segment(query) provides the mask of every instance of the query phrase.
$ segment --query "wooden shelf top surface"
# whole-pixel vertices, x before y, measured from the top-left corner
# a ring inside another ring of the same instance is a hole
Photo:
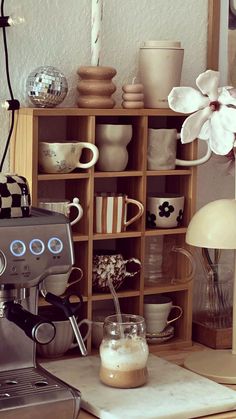
[[[22,108],[18,111],[20,115],[41,116],[123,116],[185,116],[185,114],[175,112],[168,108],[160,109],[149,109],[145,108],[141,109],[125,109],[120,107],[109,109],[94,109],[86,108],[70,107],[40,108],[29,107],[25,108]]]

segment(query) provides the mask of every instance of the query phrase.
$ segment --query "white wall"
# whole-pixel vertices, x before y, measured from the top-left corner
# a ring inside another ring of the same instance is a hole
[[[199,73],[206,69],[207,29],[207,14],[208,0],[104,0],[104,16],[103,23],[101,64],[114,66],[117,70],[117,75],[114,80],[117,86],[115,98],[119,106],[121,99],[121,85],[130,81],[137,74],[138,54],[139,48],[144,40],[153,39],[169,39],[181,41],[185,51],[184,62],[182,74],[182,85],[195,85],[195,80]],[[61,106],[76,106],[77,91],[76,87],[78,79],[77,70],[80,65],[90,65],[91,0],[8,0],[5,4],[5,14],[13,14],[22,16],[26,19],[24,24],[7,29],[10,70],[12,85],[15,97],[19,99],[22,106],[30,106],[25,90],[25,84],[27,77],[32,70],[41,65],[52,65],[59,68],[65,75],[69,84],[69,93]],[[201,204],[206,200],[211,200],[222,182],[222,174],[218,177],[219,171],[215,169],[215,163],[211,162],[199,169],[199,200]],[[6,82],[3,54],[2,42],[0,42],[0,99],[9,98]],[[0,110],[0,154],[3,149],[9,124],[10,113]],[[210,181],[212,171],[215,179]],[[4,169],[7,170],[7,164]]]

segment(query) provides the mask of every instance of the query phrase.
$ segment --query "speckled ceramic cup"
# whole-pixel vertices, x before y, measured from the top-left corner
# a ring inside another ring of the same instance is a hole
[[[39,168],[40,172],[45,173],[69,173],[78,168],[86,169],[91,167],[97,162],[99,154],[97,147],[93,144],[86,142],[63,142],[59,143],[55,142],[39,142]],[[81,155],[83,149],[89,149],[92,153],[92,158],[88,162],[84,163],[80,162]]]

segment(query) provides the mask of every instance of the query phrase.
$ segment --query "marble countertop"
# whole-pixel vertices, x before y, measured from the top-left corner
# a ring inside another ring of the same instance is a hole
[[[159,357],[150,354],[148,362],[149,380],[146,386],[133,389],[116,389],[105,386],[99,380],[98,376],[100,360],[98,356],[90,356],[83,358],[82,357],[45,362],[41,363],[46,369],[69,384],[79,389],[82,394],[81,408],[89,412],[102,419],[123,419],[124,416],[130,419],[189,419],[208,415],[220,412],[224,412],[236,409],[236,392],[226,387],[198,375],[179,366],[169,362]]]

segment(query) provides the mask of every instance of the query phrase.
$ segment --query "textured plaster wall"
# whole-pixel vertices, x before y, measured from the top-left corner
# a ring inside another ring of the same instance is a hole
[[[182,75],[182,85],[190,85],[194,86],[197,75],[206,69],[207,37],[207,16],[208,0],[104,0],[104,16],[103,23],[101,64],[114,66],[117,70],[117,75],[114,80],[117,86],[115,97],[118,105],[121,101],[121,85],[130,81],[138,72],[138,54],[139,48],[144,40],[157,39],[180,40],[185,51]],[[10,71],[13,90],[16,98],[20,100],[22,106],[29,106],[25,91],[25,84],[28,74],[39,65],[52,65],[59,68],[65,74],[69,84],[69,94],[61,106],[76,106],[77,91],[76,87],[78,79],[77,70],[80,65],[90,65],[91,5],[91,0],[8,0],[5,4],[5,14],[13,14],[22,16],[26,19],[24,24],[7,29]],[[3,149],[9,125],[10,113],[0,110],[0,154]],[[201,168],[200,171],[201,183],[198,189],[201,203],[206,199],[211,200],[212,189],[216,190],[214,180],[209,188]],[[2,47],[2,42],[0,48],[1,57],[0,64],[0,99],[10,98],[7,90]],[[3,169],[8,170],[8,162]]]

